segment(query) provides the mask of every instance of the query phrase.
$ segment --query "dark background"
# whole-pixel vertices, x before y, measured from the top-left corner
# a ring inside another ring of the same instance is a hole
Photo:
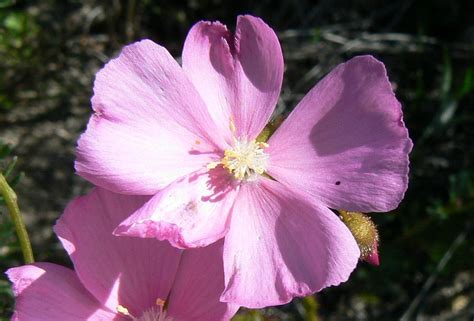
[[[472,226],[474,215],[474,170],[473,165],[474,109],[474,1],[435,0],[353,1],[258,1],[98,1],[18,1],[0,0],[0,169],[5,172],[9,164],[18,160],[9,178],[16,188],[38,261],[46,260],[68,265],[69,261],[52,232],[52,225],[71,198],[87,191],[89,185],[73,172],[74,148],[77,137],[84,129],[90,113],[90,99],[94,74],[106,62],[117,54],[122,46],[138,39],[149,38],[163,45],[178,59],[187,30],[198,20],[219,20],[234,29],[237,14],[248,13],[262,17],[277,32],[284,51],[286,71],[279,108],[289,112],[311,87],[337,64],[359,54],[372,54],[386,64],[391,82],[404,108],[405,121],[415,145],[411,158],[410,186],[401,207],[390,213],[370,214],[379,227],[381,267],[373,267],[361,262],[348,282],[336,288],[326,289],[312,298],[295,300],[286,306],[257,311],[243,311],[237,320],[398,320],[405,316],[405,320],[474,320],[474,239]],[[6,210],[0,207],[0,271],[23,263]],[[8,283],[2,274],[0,278],[0,316],[6,320],[12,309],[12,299]]]

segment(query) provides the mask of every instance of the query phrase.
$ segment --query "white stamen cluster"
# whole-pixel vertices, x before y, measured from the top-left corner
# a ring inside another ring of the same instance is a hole
[[[160,299],[157,300],[157,305],[143,312],[141,316],[137,318],[128,311],[128,309],[121,305],[117,306],[117,311],[118,313],[128,317],[133,321],[172,321],[172,319],[166,316],[166,311],[164,311],[164,301]]]
[[[208,169],[212,169],[221,164],[226,169],[238,180],[251,181],[256,179],[258,175],[261,175],[265,173],[268,161],[268,156],[263,150],[268,147],[268,144],[264,142],[258,142],[254,140],[249,141],[245,139],[238,139],[236,135],[237,131],[232,117],[230,120],[229,127],[233,135],[233,147],[225,150],[223,160],[208,164]]]
[[[166,316],[166,312],[159,308],[155,307],[145,311],[140,318],[137,319],[137,321],[171,321],[171,319],[170,318]]]
[[[268,147],[268,144],[261,142],[257,142],[254,140],[248,142],[244,141],[235,140],[234,145],[231,149],[225,150],[224,157],[220,163],[236,178],[240,180],[251,180],[256,178],[257,174],[262,175],[266,169],[268,161],[268,156],[263,150]]]

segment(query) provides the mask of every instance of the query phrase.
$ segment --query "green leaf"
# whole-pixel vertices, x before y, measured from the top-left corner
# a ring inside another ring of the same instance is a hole
[[[457,95],[456,95],[459,100],[471,92],[474,88],[474,79],[473,70],[472,68],[468,68],[465,73],[464,78],[462,85],[458,91]]]

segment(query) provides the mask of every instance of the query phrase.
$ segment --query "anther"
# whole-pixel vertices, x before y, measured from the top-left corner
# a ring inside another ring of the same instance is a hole
[[[135,319],[135,317],[129,313],[128,309],[122,305],[118,305],[116,309],[118,313],[123,315],[125,316],[132,317],[130,318]]]

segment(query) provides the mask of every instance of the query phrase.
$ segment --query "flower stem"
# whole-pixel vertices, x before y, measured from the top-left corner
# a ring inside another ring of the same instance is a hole
[[[20,245],[23,255],[25,263],[29,264],[34,262],[34,258],[31,246],[26,228],[21,215],[17,200],[17,196],[13,189],[10,186],[5,178],[1,172],[0,174],[0,192],[4,199],[12,220],[14,224],[17,236],[19,240]]]
[[[302,303],[305,310],[306,318],[307,321],[320,321],[320,319],[318,315],[319,305],[318,301],[314,295],[310,295],[303,298],[302,299]]]

